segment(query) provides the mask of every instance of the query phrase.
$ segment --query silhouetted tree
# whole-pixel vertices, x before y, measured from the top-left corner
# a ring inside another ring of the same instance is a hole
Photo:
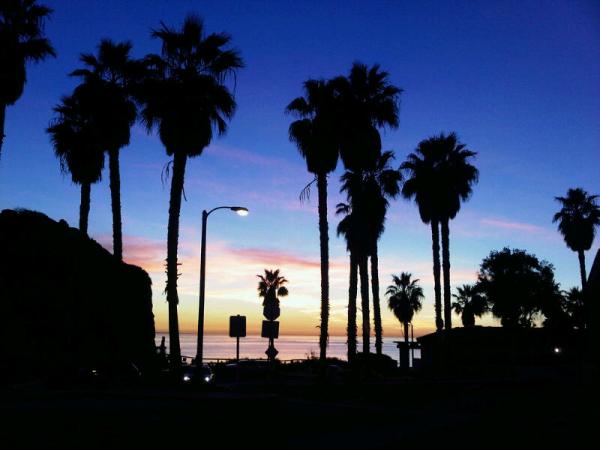
[[[447,135],[441,134],[420,142],[415,153],[411,153],[402,167],[410,173],[411,178],[405,184],[403,192],[407,198],[415,198],[419,206],[422,221],[432,223],[432,235],[434,243],[434,278],[439,278],[439,248],[436,239],[439,235],[436,226],[438,221],[441,228],[442,248],[442,263],[444,286],[444,324],[447,329],[451,328],[451,293],[450,270],[449,229],[449,220],[453,219],[460,210],[461,202],[467,200],[471,196],[473,184],[478,181],[478,171],[468,160],[477,154],[467,149],[465,145],[459,142],[455,133],[451,133]],[[436,304],[436,315],[441,313],[441,305]],[[439,285],[436,285],[436,303],[439,293]],[[438,329],[440,329],[441,320],[436,319]]]
[[[485,298],[479,293],[475,285],[464,284],[463,286],[457,288],[458,295],[457,293],[452,296],[457,300],[452,303],[452,308],[457,314],[461,315],[461,319],[464,327],[473,327],[475,324],[475,317],[480,317],[487,312],[488,308]]]
[[[400,166],[406,173],[405,182],[402,189],[403,196],[408,199],[414,199],[418,207],[421,220],[426,224],[430,224],[432,235],[433,269],[434,283],[434,303],[436,327],[437,331],[443,330],[441,291],[441,277],[439,225],[441,219],[437,202],[437,195],[435,187],[436,167],[435,155],[431,148],[429,139],[419,143],[415,152],[409,154],[405,162]]]
[[[178,299],[177,287],[178,269],[177,255],[179,231],[179,220],[187,159],[201,155],[203,151],[211,142],[215,131],[221,136],[227,129],[227,121],[233,117],[236,105],[233,95],[223,82],[244,65],[237,50],[226,48],[232,38],[223,32],[205,35],[202,20],[190,14],[185,20],[180,31],[163,25],[152,33],[152,37],[160,40],[162,44],[161,55],[147,55],[146,60],[149,71],[148,78],[139,86],[138,97],[143,107],[141,115],[149,131],[155,127],[168,155],[172,157],[172,178],[170,196],[167,248],[167,279],[166,290],[169,307],[170,353],[173,364],[180,365],[180,349],[177,311]]]
[[[279,297],[283,297],[288,295],[288,290],[284,285],[289,281],[282,276],[281,277],[279,269],[275,270],[265,270],[263,275],[257,275],[259,279],[258,290],[259,297],[263,298],[263,314],[266,319],[272,322],[276,320],[280,315],[280,304]],[[271,335],[269,339],[269,348],[267,354],[272,361],[277,353],[274,346],[274,339]],[[271,350],[275,353],[270,353]]]
[[[360,232],[356,223],[356,217],[352,213],[351,205],[341,203],[336,206],[336,214],[345,216],[340,221],[337,228],[337,235],[345,238],[349,255],[349,260],[350,264],[349,271],[349,286],[348,309],[347,315],[348,319],[347,324],[347,353],[348,361],[352,362],[356,356],[357,348],[357,301],[358,279],[358,257],[357,255],[361,237]]]
[[[342,76],[334,78],[331,83],[335,90],[338,102],[340,127],[340,155],[347,171],[344,176],[352,177],[356,180],[350,184],[362,182],[363,172],[375,170],[381,154],[381,139],[378,129],[388,127],[397,129],[399,122],[399,97],[402,90],[391,84],[388,73],[380,70],[379,65],[374,65],[370,68],[364,64],[355,62],[347,77]],[[370,241],[365,251],[355,252],[359,269],[361,284],[361,301],[363,320],[363,353],[370,353],[370,324],[368,274],[368,259],[372,251],[373,234],[365,234],[362,238]],[[365,222],[368,216],[363,213],[363,206],[358,205],[349,197],[352,209],[360,229],[368,226]],[[375,326],[378,337],[375,342],[382,343],[382,330],[380,317],[377,313]],[[377,291],[375,311],[380,311],[379,296]],[[378,290],[378,281],[374,287]],[[353,197],[357,199],[362,195]]]
[[[295,143],[306,162],[308,171],[314,174],[317,183],[321,269],[321,311],[320,334],[320,360],[325,361],[328,341],[329,305],[329,243],[327,213],[327,175],[336,169],[339,152],[339,148],[336,130],[336,115],[334,93],[330,84],[322,80],[309,80],[304,83],[305,96],[294,99],[287,107],[286,111],[297,115],[300,119],[293,122],[289,128],[290,139]]]
[[[566,197],[556,197],[556,199],[561,205],[561,210],[554,215],[553,222],[558,222],[558,230],[562,234],[567,246],[578,254],[582,287],[585,287],[587,277],[585,263],[585,252],[591,248],[595,235],[595,230],[596,226],[600,225],[600,208],[596,203],[597,195],[590,195],[584,190],[580,188],[569,189]]]
[[[100,180],[104,163],[104,155],[101,148],[98,144],[97,131],[91,118],[89,108],[85,103],[85,99],[79,95],[75,94],[69,97],[64,97],[59,105],[54,108],[57,117],[47,130],[51,139],[55,153],[59,160],[62,172],[70,174],[73,182],[81,186],[79,229],[87,235],[91,196],[91,185]]]
[[[27,78],[26,66],[28,62],[39,62],[50,56],[57,56],[49,41],[44,34],[44,21],[53,13],[51,9],[38,3],[34,0],[1,0],[0,5],[0,157],[2,150],[4,135],[5,115],[7,106],[13,105],[22,95]]]
[[[365,173],[364,185],[366,192],[365,199],[367,203],[370,236],[372,244],[370,251],[371,267],[371,283],[373,300],[375,338],[375,348],[378,355],[382,355],[383,335],[379,291],[378,250],[378,242],[385,229],[385,221],[390,199],[395,199],[400,192],[401,172],[391,168],[389,164],[394,158],[393,152],[385,151],[378,160],[375,169]]]
[[[586,305],[585,304],[585,298],[580,289],[576,288],[572,288],[568,291],[564,291],[554,302],[549,302],[544,305],[543,312],[545,319],[543,325],[546,327],[554,328],[558,330],[571,329],[585,329],[588,322]]]
[[[552,265],[522,250],[505,248],[501,251],[493,251],[481,263],[477,285],[477,289],[484,295],[493,315],[501,320],[502,325],[508,327],[530,327],[535,325],[535,319],[540,317],[544,309],[560,301],[560,294],[559,287],[554,278],[554,269]]]
[[[392,284],[387,287],[386,294],[388,297],[388,307],[393,312],[396,317],[404,326],[404,332],[405,342],[409,343],[409,325],[412,321],[415,314],[421,310],[424,297],[423,290],[418,284],[418,279],[411,280],[412,274],[403,271],[400,276],[392,275]]]
[[[141,63],[131,58],[130,54],[132,46],[129,42],[116,43],[105,38],[99,45],[97,56],[85,53],[80,56],[80,60],[87,67],[76,70],[70,75],[82,77],[87,88],[94,92],[94,115],[100,130],[99,135],[101,146],[107,152],[109,161],[111,201],[113,221],[113,253],[120,261],[122,258],[122,234],[119,155],[120,149],[128,145],[130,140],[131,129],[137,117],[137,110],[132,95],[132,85],[142,76]]]

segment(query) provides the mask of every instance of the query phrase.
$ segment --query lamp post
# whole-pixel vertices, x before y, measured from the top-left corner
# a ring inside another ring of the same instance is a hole
[[[201,249],[200,277],[199,300],[198,330],[197,339],[197,351],[195,360],[197,365],[202,365],[203,356],[204,317],[205,295],[205,273],[206,251],[206,229],[208,216],[215,211],[221,209],[228,209],[235,212],[241,216],[246,216],[249,212],[247,208],[238,206],[220,206],[209,211],[203,210],[202,215],[202,226]]]

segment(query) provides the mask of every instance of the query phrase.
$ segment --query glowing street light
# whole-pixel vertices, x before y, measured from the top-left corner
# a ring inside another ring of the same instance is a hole
[[[202,230],[201,253],[200,276],[199,303],[198,328],[197,341],[196,365],[201,365],[203,358],[203,346],[204,324],[205,290],[205,271],[206,249],[206,229],[208,216],[213,212],[220,209],[228,209],[236,213],[241,216],[246,216],[250,213],[247,208],[239,206],[220,206],[208,211],[204,210],[202,214]]]

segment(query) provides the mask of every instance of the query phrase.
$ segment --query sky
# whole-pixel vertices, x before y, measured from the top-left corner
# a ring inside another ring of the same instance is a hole
[[[302,204],[297,195],[312,178],[286,132],[293,118],[284,114],[285,105],[301,94],[303,80],[347,74],[353,62],[377,63],[390,74],[391,82],[402,88],[399,129],[382,132],[384,149],[394,150],[398,166],[421,140],[437,133],[455,131],[470,150],[476,151],[480,178],[473,195],[450,226],[453,287],[475,281],[481,260],[492,251],[508,247],[525,249],[554,264],[562,289],[579,285],[577,255],[566,248],[551,219],[559,207],[554,198],[575,186],[600,195],[600,3],[593,1],[304,1],[46,0],[55,11],[45,29],[59,57],[29,67],[27,89],[17,104],[7,109],[6,137],[0,162],[0,208],[30,208],[78,226],[79,188],[61,173],[45,130],[61,95],[69,94],[77,82],[66,74],[80,66],[78,54],[94,51],[101,38],[133,41],[135,57],[159,51],[159,43],[150,38],[150,31],[162,22],[178,27],[187,13],[200,14],[209,32],[228,31],[246,62],[234,85],[238,108],[226,136],[214,140],[200,157],[188,161],[180,234],[180,325],[183,332],[195,332],[197,319],[201,211],[220,205],[242,205],[251,211],[243,218],[223,209],[209,217],[206,294],[206,332],[227,332],[229,315],[247,314],[249,333],[258,331],[262,317],[256,276],[266,268],[279,268],[289,281],[289,296],[282,300],[281,334],[318,335],[320,296],[318,223],[316,198]],[[161,173],[169,160],[158,138],[136,124],[130,145],[121,152],[121,185],[125,261],[144,267],[152,277],[154,310],[157,330],[167,330],[167,307],[164,291],[169,185],[161,182]],[[430,228],[421,223],[415,205],[400,199],[392,203],[379,249],[381,293],[394,275],[406,270],[422,281],[426,296],[423,308],[414,321],[416,335],[432,331],[434,324]],[[336,236],[335,204],[344,200],[338,191],[341,162],[329,181],[331,335],[345,333],[349,264],[344,241]],[[93,186],[89,231],[91,236],[111,251],[111,213],[107,169],[101,182]],[[391,313],[383,307],[384,335],[400,336],[400,326]],[[587,255],[589,268],[600,243],[598,238]],[[481,323],[491,325],[497,322],[487,316]]]

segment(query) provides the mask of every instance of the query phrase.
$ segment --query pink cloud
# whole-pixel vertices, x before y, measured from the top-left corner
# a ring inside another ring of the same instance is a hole
[[[500,219],[485,218],[481,220],[482,225],[483,224],[494,227],[499,228],[535,234],[545,233],[548,231],[543,228],[536,225],[521,222],[511,221]]]
[[[296,256],[284,251],[269,249],[247,248],[232,248],[228,250],[230,254],[247,262],[258,263],[269,266],[278,267],[291,266],[320,269],[320,261],[318,257],[311,259]],[[342,266],[341,262],[330,261],[330,267],[338,267]]]

